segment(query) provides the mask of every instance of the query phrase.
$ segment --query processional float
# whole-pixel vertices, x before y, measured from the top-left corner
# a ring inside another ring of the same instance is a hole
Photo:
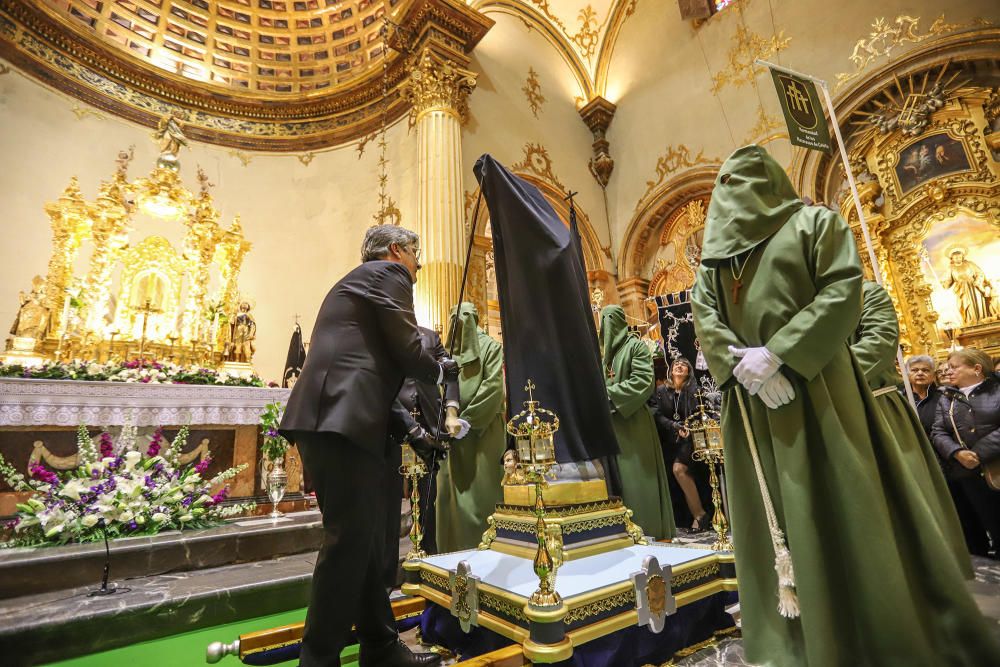
[[[416,521],[410,535],[414,545],[405,561],[402,593],[423,606],[420,623],[423,639],[475,660],[477,666],[557,662],[611,655],[612,665],[626,652],[634,659],[663,662],[679,650],[734,627],[724,608],[736,600],[735,561],[722,524],[715,550],[672,545],[647,539],[620,498],[610,492],[605,463],[617,453],[576,227],[567,228],[538,190],[485,154],[476,164],[476,175],[491,216],[504,343],[508,406],[524,406],[506,422],[512,445],[504,459],[503,501],[489,518],[479,548],[428,556],[421,549],[422,530]],[[209,646],[209,662],[237,654],[250,665],[289,660],[302,631],[302,624],[246,636],[233,643]],[[705,457],[717,461],[721,454],[721,430],[703,409],[689,424]],[[402,471],[416,489],[426,469],[405,444]]]

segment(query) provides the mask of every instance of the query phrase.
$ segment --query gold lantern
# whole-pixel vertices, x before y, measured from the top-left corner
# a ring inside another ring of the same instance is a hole
[[[554,443],[554,434],[559,428],[559,418],[554,412],[540,407],[540,403],[533,398],[534,383],[529,379],[524,389],[528,392],[529,400],[524,403],[525,409],[513,417],[506,425],[507,432],[514,437],[518,468],[524,472],[526,480],[535,484],[535,504],[537,549],[533,563],[535,572],[539,579],[539,588],[530,596],[529,607],[550,607],[563,605],[561,598],[554,588],[555,566],[547,545],[547,532],[545,520],[545,508],[542,491],[547,484],[546,476],[556,463]]]
[[[709,468],[714,509],[712,522],[717,538],[711,548],[718,551],[733,551],[733,546],[728,537],[728,522],[723,510],[717,466],[724,465],[724,456],[720,422],[706,410],[703,393],[699,391],[696,395],[698,400],[698,412],[685,420],[685,426],[691,434],[693,449],[692,458],[704,462]]]

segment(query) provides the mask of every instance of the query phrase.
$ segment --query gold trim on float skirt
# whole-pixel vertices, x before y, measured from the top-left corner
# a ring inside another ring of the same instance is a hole
[[[563,661],[571,657],[573,653],[574,647],[573,643],[568,637],[564,637],[561,641],[555,644],[543,644],[534,642],[530,638],[522,644],[525,657],[535,663],[551,663]]]
[[[600,502],[609,500],[605,480],[588,480],[586,481],[563,482],[546,486],[543,492],[543,497],[546,507],[547,515],[550,506],[564,505],[573,505]],[[526,507],[533,507],[535,502],[535,489],[533,484],[519,484],[515,485],[503,485],[504,504]]]
[[[530,636],[529,630],[492,615],[480,608],[477,618],[477,625],[488,629],[521,644],[528,640]],[[450,609],[451,601],[450,596],[429,587],[417,586],[420,595],[446,609]]]

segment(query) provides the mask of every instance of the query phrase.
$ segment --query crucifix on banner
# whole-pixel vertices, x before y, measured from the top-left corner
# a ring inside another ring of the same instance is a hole
[[[832,149],[828,130],[817,93],[817,85],[822,91],[852,196],[875,279],[881,287],[884,281],[873,247],[869,228],[864,215],[858,191],[827,84],[825,80],[795,71],[758,58],[754,63],[769,68],[777,90],[781,107],[789,133],[789,139],[792,144],[808,149],[829,153]],[[903,380],[906,393],[910,403],[916,410],[916,403],[905,366],[901,347],[897,347],[897,360]]]

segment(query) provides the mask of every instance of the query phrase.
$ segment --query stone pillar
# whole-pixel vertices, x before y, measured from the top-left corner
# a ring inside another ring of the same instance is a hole
[[[648,295],[649,281],[639,277],[635,277],[622,281],[618,281],[618,292],[620,303],[627,314],[633,317],[645,320],[648,316],[648,312],[645,306],[645,299]]]
[[[428,328],[447,327],[449,309],[457,303],[467,243],[464,220],[461,129],[468,112],[467,97],[475,87],[476,75],[467,69],[469,62],[468,54],[492,25],[492,21],[457,0],[419,0],[410,5],[400,20],[401,29],[393,37],[393,45],[397,47],[411,36],[416,36],[415,43],[407,41],[407,51],[416,55],[410,65],[409,79],[402,84],[401,95],[411,104],[411,120],[415,127],[418,146],[418,202],[415,228],[421,239],[423,268],[415,288],[415,309],[418,322]]]

